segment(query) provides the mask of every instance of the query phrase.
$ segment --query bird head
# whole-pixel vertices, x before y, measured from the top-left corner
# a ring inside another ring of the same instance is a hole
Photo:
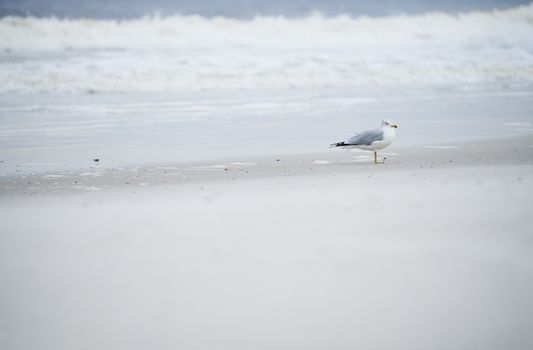
[[[382,127],[399,128],[398,127],[397,125],[392,123],[390,120],[386,119],[384,121],[383,119],[381,126],[382,124]]]

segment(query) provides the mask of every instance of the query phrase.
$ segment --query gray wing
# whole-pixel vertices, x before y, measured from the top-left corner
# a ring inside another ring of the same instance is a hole
[[[370,145],[374,142],[383,140],[383,137],[384,133],[382,129],[375,129],[371,130],[367,130],[355,135],[348,139],[345,143],[348,145]]]

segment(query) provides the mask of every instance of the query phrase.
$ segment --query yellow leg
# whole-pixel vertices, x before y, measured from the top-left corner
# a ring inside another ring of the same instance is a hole
[[[374,151],[374,163],[377,164],[382,164],[384,163],[384,159],[383,161],[378,161],[377,156],[377,151]]]

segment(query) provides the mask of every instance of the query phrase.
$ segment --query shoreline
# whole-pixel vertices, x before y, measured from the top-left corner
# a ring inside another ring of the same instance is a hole
[[[527,87],[504,89],[486,85],[472,89],[459,85],[449,89],[436,87],[417,90],[394,87],[377,87],[372,90],[350,89],[239,92],[238,94],[210,92],[188,95],[166,93],[159,96],[147,94],[77,96],[63,96],[51,99],[43,96],[29,96],[25,98],[10,96],[0,97],[7,105],[0,109],[0,117],[4,122],[2,130],[4,147],[0,153],[0,177],[15,175],[89,170],[95,168],[94,157],[101,160],[97,168],[121,168],[169,166],[193,163],[249,161],[271,157],[290,157],[296,154],[329,153],[329,144],[351,136],[354,131],[375,128],[381,119],[390,119],[399,124],[397,141],[386,152],[412,147],[446,143],[462,144],[487,139],[498,139],[533,134],[531,114],[531,91]]]
[[[399,147],[390,146],[377,155],[386,158],[385,164],[372,164],[372,152],[363,151],[329,150],[328,152],[272,156],[246,157],[224,160],[180,163],[154,164],[142,166],[111,168],[97,166],[77,171],[47,172],[28,175],[0,177],[0,198],[12,195],[30,195],[64,193],[77,193],[112,190],[125,191],[153,187],[169,187],[181,185],[280,177],[313,176],[317,175],[334,176],[345,174],[377,174],[382,172],[439,169],[445,170],[460,167],[488,167],[501,165],[510,166],[533,166],[533,136],[521,136],[519,137],[476,141],[460,144],[444,144],[421,146]]]

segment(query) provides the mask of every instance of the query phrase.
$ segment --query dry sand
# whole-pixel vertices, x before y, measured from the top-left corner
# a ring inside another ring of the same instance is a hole
[[[385,165],[371,165],[369,154],[332,151],[325,153],[251,159],[233,159],[220,163],[154,165],[119,169],[108,169],[104,158],[94,168],[72,172],[0,178],[0,279],[0,347],[7,349],[503,349],[533,349],[533,218],[533,137],[524,137],[431,147],[389,148]]]

